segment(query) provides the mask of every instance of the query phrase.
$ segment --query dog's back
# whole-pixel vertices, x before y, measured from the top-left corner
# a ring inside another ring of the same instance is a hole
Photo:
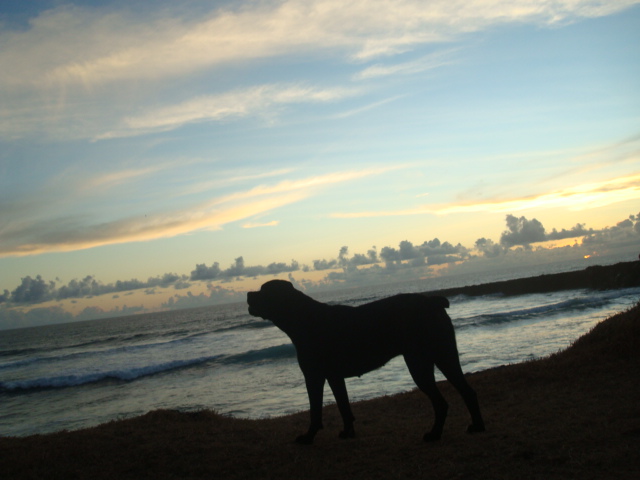
[[[434,351],[431,339],[437,339],[441,343],[436,350],[444,347],[443,336],[449,339],[444,344],[455,349],[455,338],[451,320],[444,309],[450,305],[445,297],[428,297],[418,294],[401,294],[355,307],[336,305],[325,305],[323,314],[309,323],[309,337],[303,345],[296,345],[301,362],[310,363],[328,375],[336,374],[344,378],[363,375],[384,365],[394,357],[417,351]]]

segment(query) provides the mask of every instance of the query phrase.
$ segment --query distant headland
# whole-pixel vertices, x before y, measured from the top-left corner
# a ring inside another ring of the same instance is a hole
[[[525,278],[460,287],[423,292],[428,295],[441,295],[450,297],[457,295],[479,296],[492,294],[517,295],[552,292],[564,290],[585,289],[601,290],[627,288],[640,286],[640,261],[624,262],[606,266],[591,266],[582,270],[552,274],[548,274]]]

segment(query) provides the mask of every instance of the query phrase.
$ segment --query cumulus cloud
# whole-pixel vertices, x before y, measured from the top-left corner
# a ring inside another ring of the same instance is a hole
[[[241,277],[255,277],[263,275],[276,275],[282,273],[298,271],[300,267],[297,261],[292,260],[290,264],[280,263],[275,262],[265,266],[258,265],[254,266],[246,266],[242,256],[235,259],[234,264],[224,270],[220,269],[218,262],[214,262],[209,268],[206,264],[197,264],[195,268],[191,273],[190,280],[229,280]]]
[[[313,260],[313,269],[317,271],[340,269],[351,271],[356,271],[358,267],[384,264],[386,269],[390,270],[399,268],[429,266],[458,262],[469,256],[469,250],[460,244],[454,246],[448,242],[441,242],[436,238],[416,246],[411,242],[406,240],[400,242],[397,248],[389,246],[385,246],[378,252],[375,246],[368,250],[366,254],[356,253],[349,257],[349,251],[347,246],[343,246],[340,250],[337,258],[328,260]],[[327,278],[338,278],[334,275]]]
[[[477,251],[479,251],[484,257],[489,258],[495,258],[505,253],[508,249],[503,248],[500,244],[496,244],[493,240],[482,237],[482,238],[477,239],[474,245]]]
[[[348,246],[344,246],[339,249],[338,258],[329,260],[323,259],[313,261],[313,269],[317,271],[328,270],[339,268],[345,268],[349,269],[361,266],[375,264],[379,262],[377,250],[375,246],[368,250],[366,254],[361,254],[357,253],[350,257]]]
[[[65,285],[57,286],[59,280],[51,281],[45,281],[39,274],[34,278],[27,276],[21,279],[21,283],[11,292],[5,290],[0,303],[27,304],[35,304],[47,301],[89,297],[120,292],[128,292],[134,290],[161,287],[166,288],[172,286],[177,289],[188,287],[187,275],[180,275],[173,273],[167,273],[157,277],[149,277],[145,282],[137,279],[121,280],[108,284],[104,284],[93,276],[89,275],[79,280],[74,278]]]
[[[438,265],[465,265],[480,258],[504,260],[525,253],[544,257],[546,253],[563,249],[531,248],[530,243],[552,240],[583,237],[581,245],[576,244],[575,248],[591,252],[636,248],[640,238],[640,212],[610,227],[597,231],[578,224],[571,228],[547,232],[540,221],[507,214],[506,221],[507,229],[503,232],[498,243],[486,238],[480,238],[474,243],[475,250],[481,253],[481,257],[473,255],[471,250],[461,245],[441,241],[437,238],[415,245],[409,240],[401,241],[397,247],[385,246],[380,251],[374,246],[365,253],[350,254],[347,246],[340,247],[336,259],[313,260],[313,271],[329,271],[320,284],[327,286],[337,283],[372,284],[410,276],[400,277],[404,272],[420,272],[420,277],[428,273],[428,268]],[[0,305],[36,304],[51,300],[60,300],[128,292],[133,290],[163,288],[184,289],[190,287],[190,282],[207,281],[209,293],[194,295],[189,292],[185,295],[175,295],[165,306],[169,308],[181,308],[237,299],[239,294],[234,290],[213,285],[209,282],[230,282],[238,279],[287,274],[294,281],[293,272],[308,272],[312,269],[293,260],[289,263],[273,262],[267,265],[245,265],[244,256],[239,256],[224,270],[218,262],[197,264],[188,276],[169,273],[142,281],[137,279],[121,280],[106,285],[92,276],[71,280],[67,285],[57,286],[58,281],[47,281],[39,275],[24,277],[19,285],[12,291],[5,290],[0,297]],[[7,310],[0,311],[0,323],[4,314],[9,324],[18,318]],[[306,288],[317,286],[313,281],[303,279],[296,282]],[[567,254],[563,250],[554,260],[566,260]],[[528,261],[536,261],[532,256]]]
[[[169,298],[167,302],[162,303],[162,308],[172,310],[205,306],[220,303],[226,303],[241,300],[245,298],[244,292],[240,292],[217,285],[216,286],[209,284],[207,287],[207,293],[202,293],[195,295],[188,291],[185,295],[175,295]]]
[[[11,292],[11,301],[18,303],[37,303],[49,300],[55,296],[55,282],[51,281],[47,282],[38,274],[34,279],[29,276],[22,278],[22,283]]]
[[[600,231],[590,233],[583,240],[583,244],[588,248],[595,250],[625,247],[637,247],[640,243],[640,212],[636,215],[631,215],[626,219],[616,224],[615,226],[606,228]]]
[[[545,241],[545,230],[542,224],[536,219],[529,220],[524,217],[518,218],[512,215],[507,215],[506,220],[508,229],[502,233],[500,240],[501,245],[508,247],[516,245],[527,245],[532,243]]]
[[[437,238],[430,241],[425,241],[422,245],[414,246],[411,242],[407,240],[400,242],[398,249],[390,247],[385,247],[381,250],[380,255],[381,259],[388,265],[393,264],[399,264],[406,260],[410,261],[413,266],[425,265],[437,265],[459,261],[465,258],[469,255],[468,249],[460,244],[454,245],[448,242],[442,242]]]
[[[506,216],[507,229],[502,234],[500,238],[500,244],[507,248],[518,245],[522,246],[526,246],[532,243],[581,237],[594,233],[593,229],[586,229],[584,224],[578,224],[568,230],[563,228],[560,232],[554,229],[548,234],[541,222],[534,218],[530,220],[523,216],[518,218],[510,214]]]

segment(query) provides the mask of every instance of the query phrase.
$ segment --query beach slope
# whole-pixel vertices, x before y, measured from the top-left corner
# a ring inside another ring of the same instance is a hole
[[[73,479],[180,478],[189,479],[324,478],[409,479],[414,478],[517,479],[628,479],[640,477],[640,304],[599,323],[592,331],[576,341],[570,348],[544,359],[484,371],[467,376],[479,395],[488,432],[471,436],[464,432],[469,420],[459,397],[445,381],[438,384],[450,404],[450,415],[441,442],[426,444],[421,439],[432,418],[425,395],[416,391],[353,404],[359,438],[344,441],[336,438],[341,424],[334,404],[326,407],[325,430],[320,432],[313,446],[299,446],[291,440],[306,427],[307,413],[265,420],[245,420],[229,418],[211,412],[181,413],[174,411],[155,411],[137,418],[112,422],[90,429],[21,438],[0,438],[0,470],[3,479]]]

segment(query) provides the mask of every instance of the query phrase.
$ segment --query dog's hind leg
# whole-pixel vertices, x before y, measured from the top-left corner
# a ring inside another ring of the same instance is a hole
[[[344,378],[338,377],[330,377],[328,381],[333,393],[344,424],[344,430],[339,433],[339,438],[346,439],[355,437],[354,423],[355,419],[352,413],[350,406],[348,395]]]
[[[308,374],[304,374],[310,407],[310,423],[308,431],[304,434],[297,437],[295,441],[300,444],[312,444],[315,436],[318,431],[323,428],[322,419],[322,409],[323,393],[325,378],[318,375]]]
[[[440,439],[442,434],[448,410],[448,404],[436,386],[434,374],[434,364],[420,355],[404,355],[405,361],[412,377],[418,388],[428,396],[432,404],[434,412],[434,422],[431,431],[427,432],[423,437],[424,441],[436,441]]]
[[[446,355],[435,363],[438,368],[461,395],[468,409],[471,416],[472,422],[467,429],[467,433],[485,432],[485,427],[484,422],[481,414],[476,392],[470,386],[466,380],[460,365],[458,356],[456,351],[456,355]]]

